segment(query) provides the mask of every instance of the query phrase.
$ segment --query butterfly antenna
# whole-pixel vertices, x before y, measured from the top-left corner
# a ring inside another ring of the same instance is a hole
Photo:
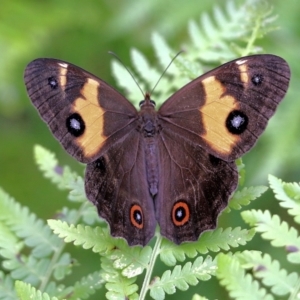
[[[168,69],[176,58],[183,52],[185,51],[182,50],[178,52],[172,59],[163,72],[154,86],[151,91],[150,95],[152,95],[152,93],[160,81],[163,76],[164,76]]]
[[[117,54],[111,51],[108,51],[108,53],[112,55],[120,62],[130,75],[140,90],[143,96],[144,98],[145,96],[145,95],[143,91],[135,78],[131,72],[121,60],[117,55]]]

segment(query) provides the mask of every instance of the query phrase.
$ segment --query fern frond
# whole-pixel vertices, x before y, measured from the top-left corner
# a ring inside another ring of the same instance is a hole
[[[25,283],[21,281],[16,281],[15,285],[16,291],[18,295],[19,299],[30,300],[28,299],[41,300],[60,300],[56,297],[50,297],[47,293],[43,293],[40,291],[39,291],[34,287],[29,284]]]
[[[164,76],[155,90],[158,99],[155,99],[158,107],[173,91],[178,89],[190,81],[203,73],[204,69],[213,65],[219,64],[237,57],[260,51],[254,44],[257,38],[261,37],[264,33],[271,29],[270,5],[261,5],[260,0],[249,0],[240,5],[235,5],[235,1],[227,1],[225,11],[216,5],[212,17],[204,12],[200,19],[200,22],[190,21],[188,28],[190,39],[185,45],[186,52],[177,58],[167,71],[167,75],[172,75],[172,80]],[[135,69],[142,79],[140,85],[144,90],[145,86],[152,88],[162,72],[170,62],[173,57],[177,54],[179,49],[173,50],[161,35],[154,33],[151,41],[160,66],[156,68],[151,66],[145,57],[141,53],[133,48],[131,58]],[[131,77],[121,64],[113,60],[112,65],[113,74],[118,84],[128,93],[133,104],[137,107],[140,100],[140,93]]]
[[[280,206],[281,206],[288,209],[287,212],[294,217],[295,222],[300,223],[300,185],[297,183],[286,183],[272,175],[269,175],[269,180],[270,186],[274,192],[275,196],[279,201]]]
[[[6,224],[18,237],[24,239],[24,243],[29,247],[33,248],[32,253],[35,257],[43,257],[49,254],[54,251],[57,245],[61,243],[57,237],[51,233],[49,227],[45,225],[43,221],[37,218],[35,214],[31,213],[27,207],[23,207],[12,198],[7,195],[1,188],[0,190],[0,212],[1,210],[0,220]]]
[[[174,294],[177,289],[184,291],[188,289],[190,285],[195,286],[199,280],[203,281],[210,280],[211,276],[215,275],[216,267],[216,262],[209,255],[203,261],[203,257],[198,257],[193,263],[189,262],[182,267],[177,265],[172,271],[168,270],[164,272],[161,278],[157,278],[151,286],[150,289],[150,294],[152,298],[157,299],[165,299],[165,293],[170,294]]]
[[[1,270],[0,272],[0,299],[7,300],[15,300],[17,296],[14,290],[14,281],[9,274],[4,274]]]
[[[294,249],[300,249],[300,238],[296,229],[292,227],[289,227],[285,221],[281,221],[278,215],[271,215],[269,211],[262,212],[261,210],[251,210],[249,211],[245,211],[241,213],[243,218],[248,225],[255,226],[255,231],[262,233],[261,235],[264,239],[271,240],[271,244],[276,247],[285,247],[290,252],[287,256],[288,260],[295,263],[300,263],[300,255],[299,250],[295,251]]]
[[[152,248],[148,246],[142,248],[138,246],[129,248],[126,244],[122,248],[114,250],[110,256],[109,254],[109,258],[113,261],[113,265],[115,269],[119,269],[122,270],[122,275],[127,276],[125,277],[131,278],[141,274],[147,268],[150,258],[152,252]]]
[[[217,278],[220,280],[220,284],[224,286],[227,290],[232,298],[239,300],[254,300],[252,299],[260,300],[272,300],[273,296],[267,293],[265,289],[261,288],[260,287],[258,282],[252,278],[251,274],[246,274],[244,269],[241,266],[237,258],[230,255],[220,254],[219,253],[217,261],[218,263],[218,268],[216,274]]]
[[[70,225],[65,222],[58,220],[48,220],[48,225],[58,237],[63,238],[66,243],[70,243],[71,242],[78,246],[79,244],[83,249],[88,249],[92,248],[93,252],[97,253],[101,253],[110,250],[114,248],[116,243],[109,233],[107,229],[103,229],[99,227],[93,228],[89,226],[78,225],[76,226],[72,224]]]
[[[226,208],[226,212],[230,211],[230,207],[232,209],[239,210],[243,207],[241,206],[247,206],[252,201],[260,197],[268,188],[264,186],[257,186],[253,187],[246,187],[239,191],[236,191],[233,196],[229,202],[228,208]]]
[[[122,275],[120,270],[113,269],[113,262],[109,259],[105,257],[101,257],[101,267],[103,271],[102,277],[106,282],[105,286],[108,291],[106,294],[107,299],[115,300],[116,299],[138,299],[138,295],[137,293],[138,287],[135,283],[137,277],[128,278]]]
[[[262,255],[259,251],[245,251],[237,255],[238,256],[241,264],[246,268],[252,268],[253,275],[262,279],[263,284],[271,288],[272,293],[281,296],[288,294],[290,294],[294,291],[299,279],[299,277],[295,272],[288,274],[286,270],[280,268],[280,263],[276,260],[272,260],[271,255],[267,254]]]
[[[93,294],[104,285],[104,281],[101,276],[102,272],[101,271],[97,271],[84,277],[79,281],[75,283],[72,293],[69,294],[68,299],[69,300],[86,299],[91,295]]]
[[[203,233],[198,241],[194,243],[185,243],[178,246],[171,242],[167,240],[163,240],[160,256],[161,260],[167,265],[171,266],[175,265],[177,261],[181,262],[185,260],[186,256],[190,258],[194,258],[198,253],[205,254],[209,251],[217,252],[221,249],[228,251],[232,247],[237,247],[241,245],[244,245],[253,238],[255,231],[242,229],[239,227],[233,228],[235,229],[227,228],[224,230],[221,228],[211,231],[207,231]]]
[[[69,189],[70,193],[68,198],[72,201],[81,202],[86,201],[86,198],[84,188],[84,183],[82,177],[78,176],[76,173],[71,171],[69,167],[63,167],[59,166],[58,162],[54,154],[48,150],[36,144],[34,151],[35,160],[39,168],[42,172],[45,177],[50,179],[58,188],[64,190]]]
[[[107,229],[106,230],[99,227],[93,228],[87,226],[77,225],[76,228],[73,224],[69,225],[65,222],[62,222],[58,220],[47,220],[50,227],[54,232],[56,234],[66,242],[72,242],[76,245],[81,245],[84,249],[88,249],[92,248],[93,252],[102,254],[106,254],[109,259],[113,262],[113,268],[122,270],[123,275],[129,278],[134,277],[142,273],[147,266],[149,261],[152,249],[149,247],[142,248],[138,246],[134,247],[128,247],[126,243],[123,239],[116,239],[111,237]]]

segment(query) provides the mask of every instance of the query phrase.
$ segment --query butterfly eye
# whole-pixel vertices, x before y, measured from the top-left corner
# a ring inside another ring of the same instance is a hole
[[[145,104],[146,100],[142,100],[141,102],[140,100],[139,106],[141,107]],[[149,98],[150,104],[152,104],[155,108],[156,104],[155,101],[154,101],[150,99]]]

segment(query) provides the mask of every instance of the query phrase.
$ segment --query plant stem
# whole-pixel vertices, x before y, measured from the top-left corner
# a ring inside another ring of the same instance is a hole
[[[151,255],[148,268],[147,267],[146,272],[143,284],[141,290],[139,300],[144,300],[148,291],[151,277],[156,260],[157,256],[159,255],[161,242],[162,242],[162,237],[159,233],[155,236],[157,236],[157,238]]]

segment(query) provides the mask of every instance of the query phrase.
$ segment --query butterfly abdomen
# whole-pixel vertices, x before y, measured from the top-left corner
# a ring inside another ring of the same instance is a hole
[[[145,147],[146,167],[146,171],[149,190],[150,193],[153,198],[157,193],[158,191],[158,183],[159,185],[158,178],[159,174],[158,169],[158,152],[156,139],[152,137],[153,138],[146,138],[145,141]]]

